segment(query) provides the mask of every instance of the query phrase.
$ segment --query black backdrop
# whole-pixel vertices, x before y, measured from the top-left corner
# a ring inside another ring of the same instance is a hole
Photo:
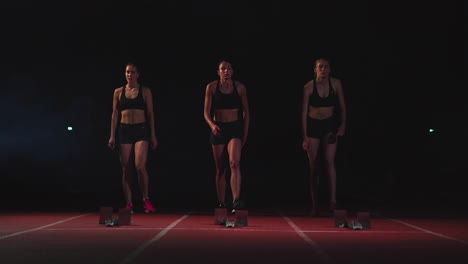
[[[243,195],[252,207],[268,207],[276,205],[301,206],[308,204],[307,179],[307,158],[301,149],[300,120],[302,86],[312,78],[314,59],[323,56],[330,58],[334,75],[342,80],[348,108],[347,134],[340,140],[337,156],[338,202],[353,201],[371,207],[408,204],[412,200],[418,205],[466,201],[463,188],[467,181],[465,108],[462,95],[466,56],[463,39],[466,32],[462,19],[465,9],[461,1],[441,4],[361,1],[312,1],[306,5],[287,1],[204,1],[98,1],[35,2],[21,1],[6,4],[2,18],[2,112],[5,117],[1,131],[2,209],[82,208],[88,209],[107,204],[123,205],[118,154],[107,148],[113,90],[124,83],[124,64],[134,59],[142,65],[142,82],[153,90],[159,148],[149,154],[150,196],[160,207],[211,207],[215,201],[213,160],[208,140],[209,130],[203,119],[204,86],[215,77],[218,59],[228,58],[232,61],[237,79],[246,84],[251,108],[251,131],[241,159],[244,178]],[[326,178],[321,180],[322,196],[326,198]]]

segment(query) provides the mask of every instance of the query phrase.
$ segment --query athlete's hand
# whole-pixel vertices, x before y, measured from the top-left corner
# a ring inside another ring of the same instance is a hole
[[[308,151],[309,147],[309,144],[307,138],[304,138],[302,144],[302,148],[306,151]]]
[[[216,125],[213,124],[211,128],[212,132],[215,136],[219,136],[221,135],[220,132],[220,128]]]
[[[108,142],[108,147],[112,149],[115,149],[115,139],[112,137],[111,137]]]
[[[338,128],[337,135],[338,136],[343,136],[345,133],[345,127],[346,126],[342,125]]]
[[[158,142],[156,138],[157,137],[152,137],[151,139],[151,143],[150,145],[153,150],[157,148],[158,144]]]

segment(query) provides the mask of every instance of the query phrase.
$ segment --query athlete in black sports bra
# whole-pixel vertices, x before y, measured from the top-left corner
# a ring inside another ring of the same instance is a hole
[[[343,136],[345,132],[346,114],[346,110],[345,103],[341,81],[336,78],[330,77],[330,65],[327,59],[321,58],[316,60],[314,70],[315,74],[315,78],[304,86],[302,109],[302,124],[303,148],[307,153],[309,161],[309,180],[312,205],[311,215],[318,215],[318,176],[316,172],[316,160],[320,143],[324,142],[323,147],[326,166],[329,181],[330,195],[329,209],[332,210],[336,209],[336,171],[334,162],[337,144],[337,136]],[[337,109],[341,109],[340,118],[335,115]]]
[[[221,61],[218,65],[218,70],[219,80],[212,81],[206,87],[204,107],[204,117],[211,130],[209,139],[214,156],[216,168],[216,186],[218,203],[217,207],[226,207],[225,200],[225,195],[226,183],[225,174],[228,164],[231,171],[231,183],[233,205],[232,206],[233,211],[243,208],[245,203],[241,201],[240,195],[241,191],[241,179],[240,162],[242,149],[247,139],[250,117],[246,90],[246,86],[242,83],[232,79],[233,71],[231,63],[226,61]]]
[[[141,190],[145,212],[154,212],[155,210],[149,198],[148,183],[148,173],[146,167],[149,146],[154,150],[157,146],[157,141],[155,133],[155,128],[153,108],[153,101],[151,91],[148,87],[140,85],[138,81],[139,73],[138,67],[132,63],[128,63],[125,69],[125,75],[127,82],[125,86],[115,89],[113,99],[113,107],[110,138],[108,144],[110,148],[114,149],[116,145],[116,129],[119,124],[118,134],[121,166],[122,168],[122,183],[127,208],[133,211],[132,193],[130,187],[130,179],[132,166],[130,164],[130,157],[132,148],[134,149],[135,161],[135,167],[137,172],[139,185]]]

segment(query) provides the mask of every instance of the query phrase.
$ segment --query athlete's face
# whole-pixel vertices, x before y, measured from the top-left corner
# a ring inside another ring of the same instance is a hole
[[[228,62],[223,62],[219,64],[218,71],[218,75],[219,75],[221,79],[230,79],[232,76],[233,72],[232,65]]]
[[[125,76],[127,80],[128,83],[134,82],[138,80],[139,74],[137,67],[133,65],[127,65],[125,71]]]
[[[330,72],[330,66],[327,60],[319,60],[316,64],[314,71],[315,72],[317,77],[322,78],[327,78]]]

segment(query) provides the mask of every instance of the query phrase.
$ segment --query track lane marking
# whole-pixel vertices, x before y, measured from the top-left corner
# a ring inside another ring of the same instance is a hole
[[[466,241],[455,238],[438,233],[422,228],[405,222],[403,221],[391,218],[386,218],[388,219],[401,224],[408,226],[421,231],[425,233],[431,234],[442,238],[454,241],[461,243],[465,245],[468,245],[468,242]]]
[[[141,245],[136,249],[121,262],[122,263],[129,263],[133,261],[141,252],[153,243],[159,240],[160,239],[178,224],[185,219],[190,215],[190,212],[189,212],[175,221],[165,228],[155,236]]]
[[[130,230],[135,231],[139,230],[143,231],[152,230],[159,230],[166,229],[163,227],[124,227],[120,226],[115,228],[50,228],[42,230],[44,231],[104,231],[102,230],[111,231],[111,230],[118,231],[116,230],[126,231]],[[294,233],[297,231],[293,230],[286,230],[264,229],[252,229],[230,228],[172,228],[171,230],[203,231],[215,231],[238,232],[273,232]],[[304,233],[338,233],[357,234],[357,232],[351,230],[345,229],[347,230],[300,230]],[[386,233],[391,234],[422,233],[426,233],[419,231],[377,231],[367,230],[364,232],[358,232],[361,234],[384,234]]]
[[[298,235],[302,237],[307,244],[311,246],[313,250],[319,257],[324,263],[333,263],[333,262],[329,255],[323,250],[321,248],[318,243],[313,240],[306,235],[304,231],[303,231],[288,217],[283,214],[283,213],[279,212],[279,213],[282,217],[293,229]]]
[[[90,214],[89,212],[88,214],[84,214],[73,217],[56,222],[43,226],[40,227],[27,230],[16,232],[12,234],[1,236],[0,235],[0,240],[3,239],[12,237],[26,233],[37,231],[39,230],[48,228],[48,227],[63,223],[80,217],[85,216]]]

